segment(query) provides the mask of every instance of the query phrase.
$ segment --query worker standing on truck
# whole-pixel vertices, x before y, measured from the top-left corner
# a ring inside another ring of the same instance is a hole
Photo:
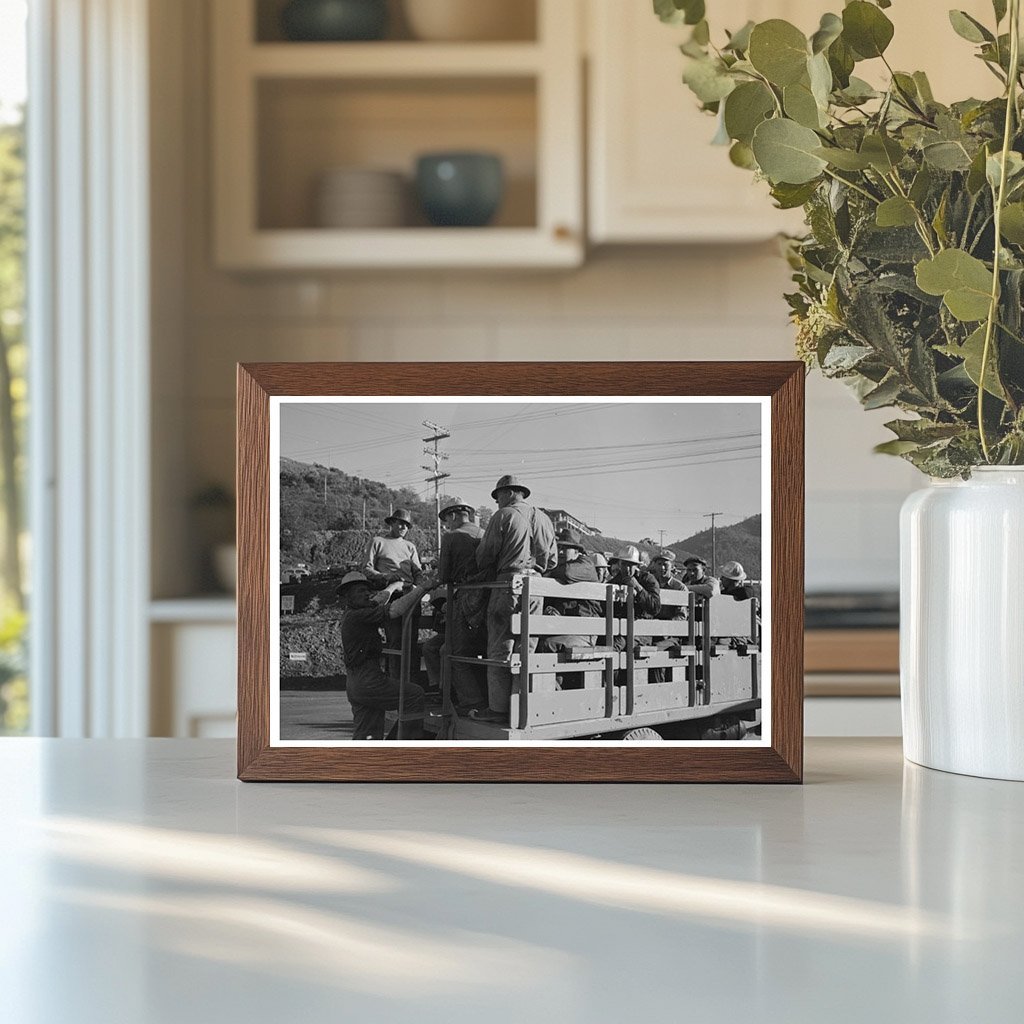
[[[473,521],[475,509],[456,496],[447,501],[439,514],[446,531],[442,536],[439,559],[438,583],[442,585],[466,583],[477,574],[476,554],[485,532]],[[483,590],[456,590],[452,606],[446,609],[448,652],[454,657],[473,657],[484,654],[487,646],[486,623],[487,592]],[[456,662],[451,666],[451,678],[455,702],[459,711],[465,712],[487,708],[486,674],[482,667]]]
[[[491,518],[476,553],[478,578],[490,582],[508,583],[517,574],[544,574],[555,565],[557,558],[554,527],[545,512],[526,503],[531,491],[513,475],[502,475],[491,493],[499,508]],[[491,590],[487,608],[488,659],[507,662],[515,649],[517,639],[511,630],[511,617],[520,610],[520,598],[504,585]],[[487,668],[488,708],[475,711],[472,716],[483,721],[498,722],[507,721],[510,708],[512,682],[510,668],[490,664]],[[530,598],[529,614],[539,614],[543,605],[541,598]]]
[[[379,588],[400,582],[404,594],[413,588],[423,570],[416,546],[406,538],[413,525],[411,513],[405,508],[397,508],[383,521],[389,528],[389,536],[377,536],[372,539],[363,571],[368,581]],[[388,619],[384,627],[388,648],[396,649],[401,647],[402,625],[401,619]],[[400,674],[400,658],[391,655],[388,660],[388,673],[396,677]],[[414,650],[418,634],[418,612],[413,627]],[[419,664],[419,657],[414,657],[414,666]]]
[[[567,620],[565,624],[566,634],[541,637],[537,650],[542,653],[561,653],[575,647],[593,647],[595,642],[594,635],[571,634],[573,617],[598,617],[602,615],[600,602],[578,598],[548,597],[544,604],[544,614],[565,616]],[[584,553],[580,535],[572,529],[566,528],[557,533],[558,564],[544,575],[566,585],[576,583],[598,583],[597,571],[592,561],[583,557]],[[577,672],[570,677],[581,682],[583,677]],[[561,688],[563,677],[557,674],[556,681]]]
[[[370,583],[362,572],[349,572],[336,590],[344,609],[341,627],[342,643],[346,669],[346,692],[353,711],[355,739],[383,738],[384,710],[397,710],[402,686],[400,679],[384,673],[381,668],[382,644],[380,630],[390,622],[401,622],[404,614],[417,604],[434,584],[430,577],[421,577],[420,583],[403,596],[387,603],[388,589],[379,594],[372,594]],[[423,721],[425,709],[424,690],[410,681],[405,687],[401,725],[404,738],[424,739]]]

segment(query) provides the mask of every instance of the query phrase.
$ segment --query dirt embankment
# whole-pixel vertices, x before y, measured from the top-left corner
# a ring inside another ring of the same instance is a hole
[[[311,616],[282,617],[280,624],[280,672],[283,685],[287,678],[307,679],[345,676],[345,668],[341,636],[341,617]]]

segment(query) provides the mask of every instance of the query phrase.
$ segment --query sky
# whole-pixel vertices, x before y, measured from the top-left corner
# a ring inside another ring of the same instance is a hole
[[[441,483],[443,494],[458,496],[471,505],[495,507],[489,493],[503,473],[516,473],[531,490],[530,504],[563,509],[609,536],[632,540],[648,537],[666,545],[686,538],[711,525],[706,513],[722,512],[717,525],[727,525],[760,511],[760,405],[744,403],[691,404],[676,400],[664,403],[568,402],[501,403],[490,400],[481,403],[400,401],[363,403],[308,401],[281,404],[280,454],[284,457],[337,468],[349,474],[382,482],[391,488],[410,487],[425,499],[433,496],[433,485],[426,482],[432,460],[424,454],[425,420],[443,426],[452,435],[438,445],[448,455],[441,467],[452,476]]]
[[[26,99],[26,53],[25,26],[27,7],[25,0],[0,0],[0,121],[12,119],[14,109]]]

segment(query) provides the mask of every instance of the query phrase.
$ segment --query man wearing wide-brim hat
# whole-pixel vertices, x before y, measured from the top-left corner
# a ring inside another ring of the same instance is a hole
[[[486,650],[485,614],[487,595],[485,590],[457,589],[477,575],[476,553],[484,532],[472,519],[476,509],[455,496],[446,500],[439,513],[446,532],[442,535],[439,559],[438,582],[441,586],[452,584],[457,588],[451,606],[446,609],[446,641],[450,655],[460,658],[482,656]],[[484,668],[454,661],[451,666],[451,678],[455,705],[461,713],[487,708],[486,674]],[[440,651],[436,657],[424,647],[424,654],[432,684],[440,685]]]
[[[370,583],[378,587],[390,587],[393,592],[406,592],[415,585],[423,570],[416,546],[406,538],[413,525],[411,513],[406,508],[395,508],[383,521],[389,528],[388,536],[376,536],[372,539],[363,571]],[[401,645],[402,624],[400,620],[387,620],[385,628],[389,648],[396,649]],[[397,677],[400,673],[400,665],[397,658],[391,657],[389,661],[389,673]],[[414,623],[414,637],[418,634]]]
[[[690,591],[700,596],[708,598],[719,595],[720,591],[719,579],[707,573],[708,563],[704,558],[696,555],[690,555],[683,561],[684,569],[682,580]]]
[[[526,503],[531,490],[513,474],[505,474],[499,478],[491,494],[499,507],[491,518],[476,554],[479,577],[488,582],[508,582],[517,574],[544,574],[557,563],[557,552],[554,527],[546,513]],[[488,660],[508,662],[518,641],[511,628],[512,615],[520,611],[520,600],[508,586],[491,590],[487,611]],[[507,722],[511,700],[511,674],[508,668],[489,665],[487,669],[488,687],[488,709],[479,711],[474,717],[495,722]],[[543,605],[540,598],[530,598],[529,609],[530,614],[539,614]],[[535,649],[536,641],[531,639],[531,649]]]
[[[344,608],[341,630],[346,672],[346,692],[353,710],[355,739],[383,739],[384,711],[398,709],[402,686],[399,678],[384,673],[381,668],[382,644],[380,630],[395,621],[400,624],[405,613],[416,606],[434,582],[426,577],[402,597],[388,603],[376,600],[365,574],[351,571],[341,581],[337,593]],[[425,702],[423,689],[411,681],[405,686],[400,726],[402,738],[419,739],[424,737],[423,723]]]

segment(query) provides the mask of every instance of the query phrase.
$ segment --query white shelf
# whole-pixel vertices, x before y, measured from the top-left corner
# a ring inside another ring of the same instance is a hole
[[[572,267],[578,265],[580,239],[568,228],[549,237],[531,228],[409,228],[374,231],[356,231],[321,229],[271,230],[256,231],[240,238],[236,244],[222,246],[221,265],[229,269],[264,268],[310,269],[326,266],[345,268],[380,266],[403,268],[443,265],[449,267]]]
[[[249,48],[243,62],[255,78],[283,77],[294,78],[404,78],[422,76],[433,78],[456,77],[532,76],[541,73],[544,55],[537,43],[487,43],[441,44],[414,42],[379,43],[291,43],[257,43]]]
[[[150,602],[149,617],[151,623],[187,624],[192,623],[235,623],[237,616],[236,602],[232,596],[202,596],[167,599],[157,599]]]

